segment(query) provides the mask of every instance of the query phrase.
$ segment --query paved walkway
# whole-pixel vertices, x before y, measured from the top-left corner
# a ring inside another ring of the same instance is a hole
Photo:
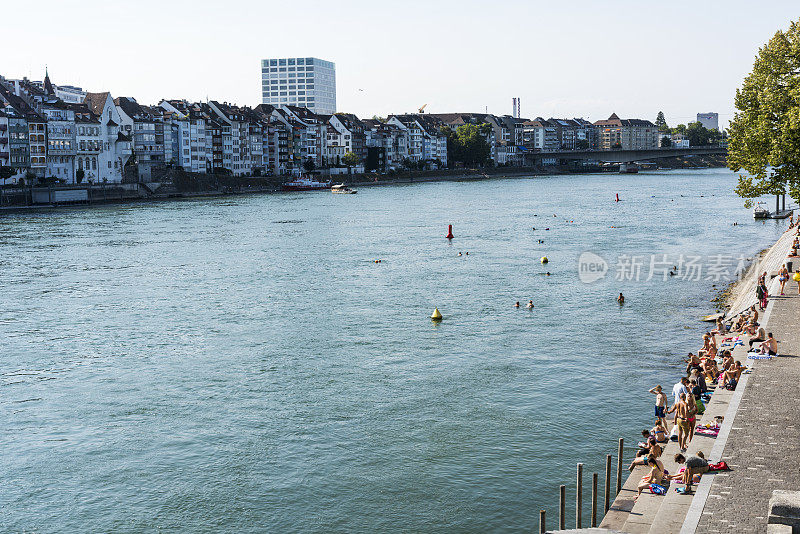
[[[713,475],[708,497],[698,523],[696,532],[748,532],[755,533],[766,532],[768,503],[774,489],[800,490],[800,351],[800,297],[796,292],[797,285],[791,280],[787,285],[789,296],[776,298],[772,304],[767,329],[773,333],[779,342],[779,358],[756,361],[741,398],[737,413],[721,457],[732,468],[730,472]]]

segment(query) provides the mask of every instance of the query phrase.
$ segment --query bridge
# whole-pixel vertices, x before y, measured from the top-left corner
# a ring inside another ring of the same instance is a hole
[[[538,152],[524,152],[525,164],[534,164],[543,159],[572,160],[587,160],[616,163],[626,163],[639,162],[674,157],[683,157],[695,155],[706,155],[727,154],[727,146],[701,146],[686,148],[661,148],[638,150],[569,150]]]

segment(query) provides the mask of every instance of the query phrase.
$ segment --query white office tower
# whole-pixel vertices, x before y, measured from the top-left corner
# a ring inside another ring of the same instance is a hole
[[[335,63],[311,57],[304,58],[288,58],[266,59],[262,60],[262,102],[273,106],[290,105],[306,107],[318,114],[334,114],[336,110],[336,94]]]

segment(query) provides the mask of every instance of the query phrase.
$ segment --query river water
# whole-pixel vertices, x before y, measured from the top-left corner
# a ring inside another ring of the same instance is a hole
[[[0,531],[374,532],[531,532],[543,507],[554,527],[559,484],[573,484],[576,461],[584,462],[587,482],[623,436],[631,444],[652,418],[652,385],[674,383],[682,355],[699,346],[700,315],[713,312],[714,281],[684,276],[647,278],[652,253],[677,258],[751,255],[775,241],[787,222],[756,223],[732,192],[737,177],[725,169],[432,183],[363,188],[354,196],[319,192],[233,197],[4,215],[0,218],[0,410]],[[607,276],[591,284],[578,281],[578,256],[589,250],[609,263]],[[624,257],[643,260],[638,282]],[[438,326],[428,319],[435,306],[446,316]],[[454,224],[455,240],[446,242],[447,224]],[[620,290],[628,299],[622,308],[614,300]]]

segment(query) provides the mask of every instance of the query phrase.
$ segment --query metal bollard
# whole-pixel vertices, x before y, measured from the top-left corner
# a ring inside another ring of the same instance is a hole
[[[577,467],[576,494],[576,528],[582,528],[582,480],[583,464],[578,462]]]
[[[565,504],[566,492],[566,485],[560,485],[559,506],[559,530],[566,530]]]
[[[545,510],[540,510],[540,525],[539,530],[540,534],[544,534],[547,532],[546,531]]]
[[[597,527],[597,499],[598,473],[592,473],[592,491],[591,514],[591,527]]]

